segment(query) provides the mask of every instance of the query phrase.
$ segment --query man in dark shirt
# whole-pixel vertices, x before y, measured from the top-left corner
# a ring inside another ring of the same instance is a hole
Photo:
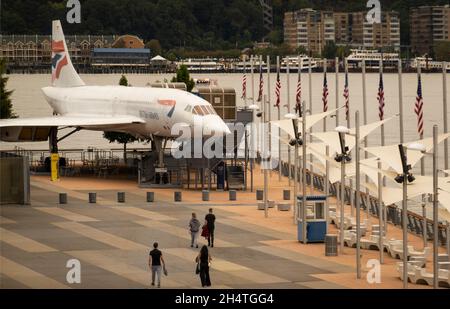
[[[209,212],[205,217],[205,218],[209,233],[208,236],[208,246],[214,247],[214,236],[215,222],[216,218],[214,214],[213,213],[213,209],[211,208],[210,207]]]
[[[155,284],[155,275],[157,275],[158,282],[157,283],[158,288],[160,287],[161,279],[162,267],[165,267],[165,263],[161,251],[156,248],[158,248],[158,244],[156,241],[153,245],[154,249],[150,251],[149,256],[149,267],[151,268],[152,274],[152,281],[151,285],[154,286]]]

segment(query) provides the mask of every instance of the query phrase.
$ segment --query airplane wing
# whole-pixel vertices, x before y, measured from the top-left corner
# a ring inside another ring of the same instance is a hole
[[[51,127],[77,127],[89,129],[90,128],[96,128],[101,129],[102,127],[109,128],[117,126],[118,128],[125,125],[146,123],[143,119],[133,116],[99,116],[91,117],[83,115],[68,115],[66,116],[60,116],[33,118],[21,118],[1,120],[0,123],[0,140],[9,142],[22,141],[44,141],[48,139],[49,134]]]

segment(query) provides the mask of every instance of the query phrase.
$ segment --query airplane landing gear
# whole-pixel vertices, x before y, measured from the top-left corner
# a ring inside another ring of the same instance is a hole
[[[155,165],[155,184],[163,185],[168,184],[169,180],[167,168],[165,167],[164,160],[164,150],[167,142],[167,138],[158,137],[154,136],[153,139],[153,144],[158,155],[158,159],[156,164]]]

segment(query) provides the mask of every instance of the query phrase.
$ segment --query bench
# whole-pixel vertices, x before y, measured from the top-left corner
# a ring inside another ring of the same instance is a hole
[[[287,203],[281,203],[277,205],[278,212],[279,211],[290,211],[291,207],[291,204]]]

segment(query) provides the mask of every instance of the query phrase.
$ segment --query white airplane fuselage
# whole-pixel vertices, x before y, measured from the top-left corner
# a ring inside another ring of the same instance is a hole
[[[193,129],[194,126],[201,126],[203,132],[229,133],[228,127],[217,114],[198,115],[193,113],[194,106],[211,106],[209,102],[197,96],[187,92],[175,89],[140,87],[112,86],[82,86],[68,88],[52,87],[46,87],[42,88],[45,98],[57,114],[63,116],[84,116],[91,117],[95,115],[112,117],[119,116],[134,116],[143,119],[146,123],[125,124],[120,127],[116,125],[111,126],[110,130],[125,132],[141,138],[148,138],[152,136],[171,137],[176,137],[179,132],[170,132],[175,123],[184,123]],[[79,126],[84,129],[105,131],[109,130],[104,126],[98,127],[92,126]]]

